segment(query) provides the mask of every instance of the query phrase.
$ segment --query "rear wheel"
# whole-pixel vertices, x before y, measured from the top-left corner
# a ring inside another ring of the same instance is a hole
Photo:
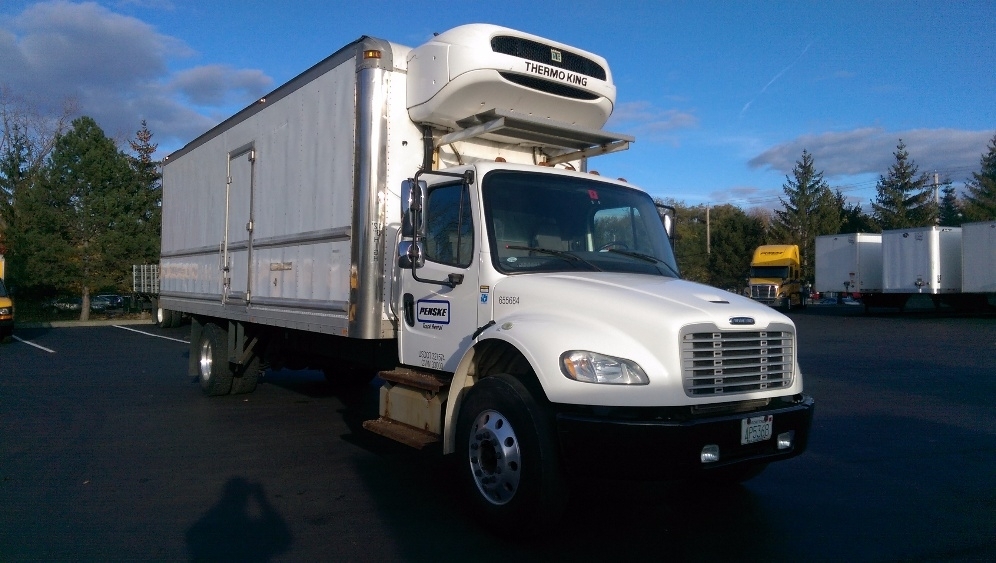
[[[156,314],[155,324],[161,328],[169,328],[172,324],[172,311],[162,308],[157,301],[155,310]]]
[[[257,386],[260,375],[262,371],[260,358],[254,354],[250,360],[242,366],[237,367],[233,376],[232,381],[231,394],[244,394],[253,392]]]
[[[457,423],[457,461],[464,487],[476,512],[491,524],[520,532],[542,529],[542,523],[556,521],[563,511],[567,500],[567,489],[549,417],[526,387],[515,377],[503,374],[482,379],[470,389],[461,407]]]
[[[199,378],[202,389],[209,396],[225,395],[231,391],[233,386],[233,374],[229,366],[227,354],[227,333],[216,324],[211,323],[205,325],[202,330],[198,347],[198,366]]]

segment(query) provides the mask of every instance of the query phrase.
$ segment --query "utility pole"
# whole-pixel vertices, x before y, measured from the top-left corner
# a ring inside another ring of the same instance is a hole
[[[710,206],[707,204],[706,211],[707,238],[707,255],[711,255],[711,241],[710,210]]]

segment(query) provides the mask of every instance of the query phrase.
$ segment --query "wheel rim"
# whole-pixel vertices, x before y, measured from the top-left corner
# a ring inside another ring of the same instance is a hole
[[[486,410],[478,415],[472,426],[469,438],[469,462],[472,476],[478,489],[489,502],[495,505],[503,505],[511,501],[518,489],[521,475],[521,453],[518,439],[509,420],[496,411]]]
[[[158,307],[157,310],[157,321],[160,326],[163,324],[165,315],[162,307]]]
[[[213,358],[213,351],[211,343],[209,340],[204,340],[201,344],[200,348],[199,365],[201,378],[206,381],[210,378],[212,372]]]

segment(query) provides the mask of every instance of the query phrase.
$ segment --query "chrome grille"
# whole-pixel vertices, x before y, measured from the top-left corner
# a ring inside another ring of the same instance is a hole
[[[791,387],[794,362],[794,336],[790,326],[777,327],[773,330],[755,331],[742,331],[698,330],[706,327],[690,327],[682,334],[681,349],[683,383],[686,394],[693,397],[727,395]]]
[[[776,286],[772,285],[751,285],[751,297],[754,299],[773,299],[777,296],[776,291]]]

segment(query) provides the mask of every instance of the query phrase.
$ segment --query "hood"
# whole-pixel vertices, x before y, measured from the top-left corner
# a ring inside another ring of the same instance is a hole
[[[791,320],[771,308],[739,295],[702,284],[666,277],[608,273],[557,273],[507,277],[495,285],[495,320],[499,322],[503,315],[511,312],[517,307],[503,305],[514,301],[503,297],[513,297],[526,308],[533,310],[554,308],[556,312],[594,321],[610,322],[621,319],[630,324],[652,330],[659,330],[665,318],[667,325],[672,327],[711,322],[721,329],[744,328],[744,320],[731,320],[745,317],[753,319],[755,328],[763,328],[774,322],[791,324]]]

